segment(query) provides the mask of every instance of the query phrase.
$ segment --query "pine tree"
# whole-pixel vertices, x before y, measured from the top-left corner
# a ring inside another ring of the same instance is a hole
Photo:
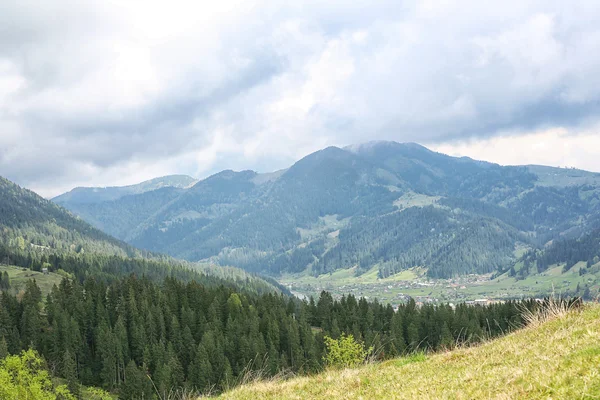
[[[62,377],[66,380],[68,389],[71,393],[77,397],[79,396],[79,386],[77,374],[77,368],[75,359],[72,353],[68,350],[66,350],[63,355],[62,360],[61,371]]]
[[[586,286],[586,289],[584,290],[583,299],[586,300],[592,300],[591,295],[590,288]]]
[[[405,353],[406,345],[404,337],[404,329],[403,324],[402,317],[399,313],[395,313],[392,318],[391,325],[391,337],[393,344],[393,348],[396,356]]]
[[[184,381],[185,381],[185,377],[183,369],[177,357],[173,355],[169,360],[169,367],[171,374],[169,386],[172,389],[176,390],[183,387]]]
[[[451,332],[448,326],[448,322],[443,322],[443,323],[441,331],[440,344],[439,344],[442,349],[448,349],[452,348],[454,344],[454,340]]]
[[[113,389],[117,384],[117,362],[116,345],[113,333],[109,327],[105,324],[104,324],[99,327],[96,343],[97,343],[97,351],[99,356],[101,368],[100,375],[101,380],[104,386],[109,389]]]
[[[122,316],[119,316],[115,325],[113,338],[114,338],[116,364],[117,382],[120,382],[124,380],[124,374],[127,360],[129,360],[129,346],[128,337],[125,324]]]
[[[195,388],[201,392],[207,389],[212,384],[211,379],[212,367],[208,357],[208,353],[201,343],[199,344],[196,353],[196,357],[191,361],[189,369],[189,377],[188,379]]]
[[[420,340],[419,336],[419,332],[417,327],[415,323],[411,322],[408,326],[407,331],[407,341],[409,346],[412,350],[416,350],[419,345]]]
[[[8,351],[8,347],[7,342],[4,336],[1,336],[0,339],[0,360],[4,359],[5,357],[9,355]]]
[[[6,290],[10,289],[10,279],[7,271],[5,271],[0,274],[0,291],[2,290]]]
[[[142,369],[138,368],[133,360],[130,360],[125,370],[125,374],[126,380],[122,385],[119,392],[119,398],[126,400],[151,399],[153,398],[153,389],[150,381]]]

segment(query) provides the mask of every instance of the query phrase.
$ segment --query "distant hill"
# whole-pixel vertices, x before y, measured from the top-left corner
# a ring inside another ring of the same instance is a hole
[[[165,202],[176,197],[186,188],[190,187],[197,181],[193,178],[183,175],[171,175],[146,181],[139,184],[121,187],[91,188],[76,188],[51,200],[69,209],[103,231],[121,239],[126,239],[128,230],[132,227],[140,224],[151,215]],[[124,204],[128,204],[124,212],[114,214],[112,201],[119,201]],[[132,196],[147,193],[147,196]]]
[[[87,203],[78,203],[60,196],[60,203],[96,226],[135,246],[194,261],[204,260],[274,275],[284,272],[304,272],[316,275],[354,266],[359,275],[376,267],[381,278],[414,266],[426,267],[430,276],[441,277],[506,270],[518,260],[517,249],[541,249],[553,240],[577,236],[598,226],[600,203],[600,174],[577,170],[537,166],[501,166],[464,157],[458,158],[434,152],[415,143],[372,142],[344,148],[330,147],[306,156],[285,170],[269,174],[260,174],[253,171],[224,171],[200,181],[188,188],[164,187],[107,201],[90,191]]]
[[[140,194],[166,187],[173,188],[186,188],[198,181],[193,178],[185,175],[172,175],[168,176],[156,178],[138,184],[120,187],[104,187],[100,188],[92,187],[78,187],[68,192],[51,199],[58,204],[66,203],[73,204],[85,204],[116,200],[124,196],[135,194]]]

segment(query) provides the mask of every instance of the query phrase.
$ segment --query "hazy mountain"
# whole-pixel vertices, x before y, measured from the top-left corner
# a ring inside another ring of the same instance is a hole
[[[129,230],[141,223],[155,212],[165,199],[172,199],[179,195],[182,190],[193,185],[198,180],[184,175],[171,175],[146,181],[139,184],[121,187],[91,188],[76,188],[51,200],[69,209],[97,227],[113,236],[125,239]],[[121,200],[121,212],[115,214],[111,202]],[[148,196],[132,197],[133,195],[148,193]]]
[[[270,174],[261,174],[251,171],[222,171],[187,188],[167,187],[119,197],[108,201],[90,191],[85,204],[60,196],[60,203],[98,227],[138,247],[163,252],[190,260],[210,260],[251,270],[276,274],[282,271],[306,271],[315,274],[356,266],[359,274],[376,266],[382,277],[416,265],[428,267],[431,276],[490,272],[514,264],[516,248],[540,248],[553,239],[578,235],[596,225],[600,201],[600,175],[584,171],[537,166],[506,166],[440,154],[413,143],[374,142],[343,148],[330,147],[306,156],[287,169]]]
[[[191,177],[184,175],[172,175],[168,176],[156,178],[133,185],[118,187],[78,187],[68,192],[51,199],[55,202],[59,204],[67,203],[71,204],[82,204],[97,203],[105,201],[116,200],[124,196],[135,194],[140,194],[166,187],[175,188],[186,188],[194,184],[197,180]]]

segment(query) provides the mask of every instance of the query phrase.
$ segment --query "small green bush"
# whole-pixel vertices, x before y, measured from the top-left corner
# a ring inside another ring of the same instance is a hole
[[[339,339],[334,339],[325,335],[326,354],[325,352],[324,360],[327,366],[335,368],[353,368],[364,362],[372,352],[373,348],[366,349],[362,343],[356,341],[352,335],[346,335],[342,334]]]
[[[64,385],[54,386],[46,369],[44,362],[35,351],[32,350],[22,351],[21,355],[9,356],[0,361],[0,399],[11,399],[62,400],[75,400],[75,398]]]

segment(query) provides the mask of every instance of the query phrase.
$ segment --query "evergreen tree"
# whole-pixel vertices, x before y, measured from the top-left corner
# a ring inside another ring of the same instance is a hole
[[[0,361],[9,355],[8,350],[8,346],[6,340],[4,336],[1,336],[0,339]]]
[[[146,392],[150,376],[161,398],[177,387],[190,387],[203,391],[224,389],[247,371],[265,371],[270,376],[288,368],[296,373],[316,372],[324,366],[325,337],[338,338],[352,334],[357,342],[377,348],[383,358],[423,349],[436,350],[450,347],[457,343],[473,343],[481,339],[501,335],[522,324],[520,315],[522,307],[535,307],[537,303],[517,302],[473,307],[460,303],[454,310],[446,305],[417,307],[412,299],[395,311],[389,306],[349,296],[337,300],[324,291],[318,302],[292,300],[282,295],[250,295],[225,286],[205,286],[195,282],[186,283],[169,277],[160,285],[147,278],[133,275],[108,282],[99,281],[97,276],[81,282],[67,279],[53,289],[46,298],[45,309],[41,312],[41,293],[33,281],[19,298],[7,292],[0,293],[0,352],[14,354],[30,346],[38,349],[54,371],[74,388],[76,383],[102,387],[120,393],[122,397],[136,398],[133,391],[153,395],[153,388]]]
[[[404,336],[404,328],[403,324],[402,317],[399,313],[395,313],[392,318],[391,325],[391,338],[393,345],[392,355],[398,355],[404,353],[406,348],[406,344]]]
[[[61,370],[62,377],[66,380],[68,389],[74,396],[79,397],[79,384],[77,374],[77,368],[75,359],[72,353],[68,350],[66,350],[63,355]]]
[[[153,393],[152,386],[150,381],[142,369],[138,368],[133,360],[130,360],[125,369],[125,381],[121,387],[119,393],[119,398],[126,400],[136,400],[153,399]]]
[[[98,357],[101,367],[100,376],[103,386],[110,390],[114,388],[117,384],[117,349],[113,334],[110,328],[105,323],[99,327],[96,341]]]

